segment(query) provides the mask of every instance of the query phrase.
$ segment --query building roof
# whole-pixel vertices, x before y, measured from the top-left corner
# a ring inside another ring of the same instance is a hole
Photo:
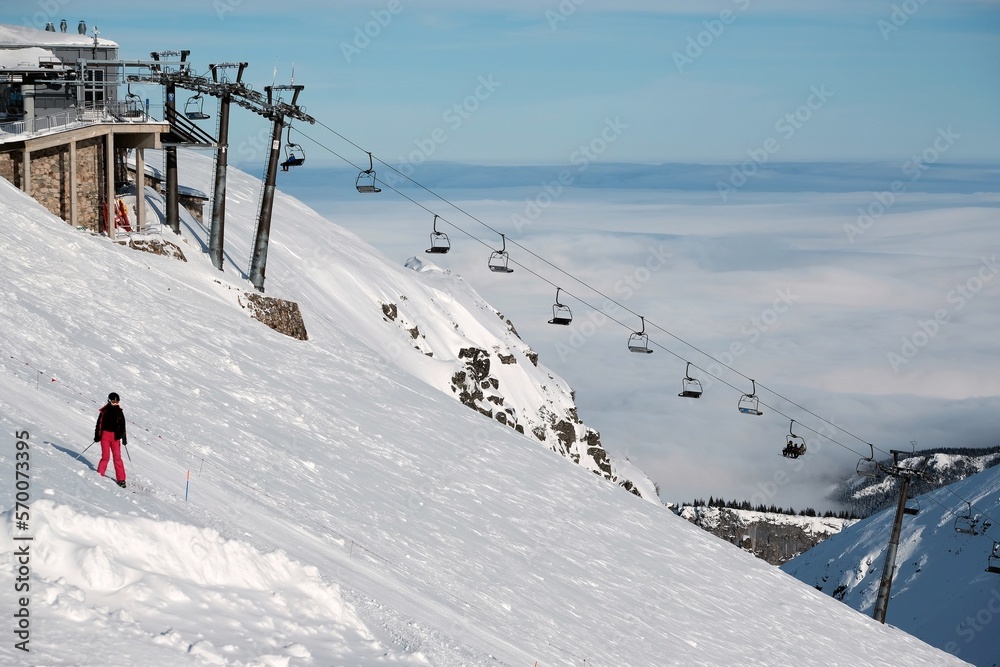
[[[37,47],[29,47],[25,48],[0,48],[0,70],[13,70],[17,71],[36,70],[41,67],[40,61],[49,62],[62,62],[49,50]]]
[[[72,27],[73,32],[55,32],[8,24],[0,24],[0,49],[31,47],[57,48],[62,47],[91,47],[95,44],[93,35],[81,35],[76,30],[76,26]],[[118,48],[118,43],[98,36],[97,46],[103,48]]]

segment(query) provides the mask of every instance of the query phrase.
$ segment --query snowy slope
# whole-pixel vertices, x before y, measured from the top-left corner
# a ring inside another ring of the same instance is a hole
[[[233,267],[245,267],[256,201],[250,190],[234,187],[228,204],[230,265],[222,275],[198,251],[197,232],[188,219],[187,263],[134,251],[71,229],[0,180],[0,282],[2,286],[0,414],[7,440],[0,453],[7,474],[0,580],[8,620],[24,606],[14,596],[16,566],[27,568],[30,654],[18,652],[10,635],[0,646],[3,664],[472,665],[942,665],[961,663],[894,628],[880,625],[687,523],[655,503],[642,500],[509,428],[470,410],[422,379],[436,361],[417,352],[397,363],[414,365],[412,375],[387,362],[402,339],[379,319],[374,301],[433,287],[439,276],[418,284],[415,272],[386,266],[372,249],[285,197],[277,198],[268,271],[268,293],[300,302],[311,340],[292,340],[254,321],[238,304],[246,283]],[[130,431],[127,491],[94,473],[97,457],[88,446],[97,409],[110,389],[121,393]],[[31,509],[15,517],[15,456],[20,457]],[[432,339],[455,327],[423,312],[409,317]],[[394,281],[399,289],[371,295],[371,285]],[[460,327],[487,326],[488,316],[454,323]],[[15,432],[29,448],[17,451]]]
[[[971,510],[961,499],[972,502],[980,531],[988,517],[1000,518],[1000,469],[994,467],[961,481],[918,497],[920,514],[904,517],[896,563],[897,567],[886,618],[888,622],[977,665],[1000,665],[1000,636],[995,625],[1000,611],[1000,575],[984,571],[995,539],[1000,539],[997,526],[988,529],[985,534],[972,535],[955,531],[956,519]],[[868,615],[873,612],[895,511],[894,507],[859,522],[782,566],[783,570]]]

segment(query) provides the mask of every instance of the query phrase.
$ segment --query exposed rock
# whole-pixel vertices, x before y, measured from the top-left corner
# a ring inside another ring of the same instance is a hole
[[[516,358],[514,354],[508,355],[504,355],[498,354],[498,358],[502,364],[507,365],[516,364]]]
[[[679,515],[711,533],[749,552],[773,565],[780,565],[809,549],[851,523],[851,520],[832,518],[804,517],[734,509],[725,507],[685,506],[680,510]]]
[[[398,309],[396,304],[388,303],[382,303],[381,307],[384,314],[389,321],[395,321],[398,314]]]
[[[299,340],[309,340],[298,304],[294,302],[268,297],[258,293],[246,292],[239,301],[241,306],[249,310],[253,317],[278,332]]]
[[[187,260],[181,248],[175,244],[162,239],[135,239],[131,238],[127,240],[117,241],[118,244],[127,246],[132,249],[150,253],[161,256],[169,257],[186,262]]]

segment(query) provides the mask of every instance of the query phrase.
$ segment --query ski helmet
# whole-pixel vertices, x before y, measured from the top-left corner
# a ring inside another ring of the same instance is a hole
[[[108,395],[108,401],[111,402],[117,402],[121,399],[120,398],[118,394],[114,392],[113,392]]]

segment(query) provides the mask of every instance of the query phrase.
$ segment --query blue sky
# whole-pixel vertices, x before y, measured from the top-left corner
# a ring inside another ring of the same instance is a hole
[[[167,5],[110,1],[83,9],[77,0],[55,0],[0,13],[1,22],[23,25],[67,18],[72,27],[81,19],[121,45],[122,58],[146,58],[151,50],[190,49],[196,69],[205,71],[209,62],[250,61],[247,77],[258,89],[272,81],[288,82],[294,64],[296,82],[306,85],[301,102],[313,116],[391,163],[418,158],[487,164],[566,164],[580,147],[595,143],[600,161],[654,163],[686,161],[734,164],[767,149],[769,160],[904,160],[927,146],[939,128],[950,127],[963,138],[949,150],[949,160],[988,160],[1000,154],[1000,3],[987,0],[841,1],[819,5],[778,0],[716,0],[711,2],[572,0],[540,2],[512,1],[499,10],[456,0],[264,3],[257,0],[176,1]],[[231,145],[252,145],[265,129],[260,119],[242,111],[235,120]],[[358,152],[323,129],[304,129],[309,136],[356,161]],[[318,146],[309,154],[314,163],[343,164]],[[621,129],[612,141],[598,141],[610,121]]]

